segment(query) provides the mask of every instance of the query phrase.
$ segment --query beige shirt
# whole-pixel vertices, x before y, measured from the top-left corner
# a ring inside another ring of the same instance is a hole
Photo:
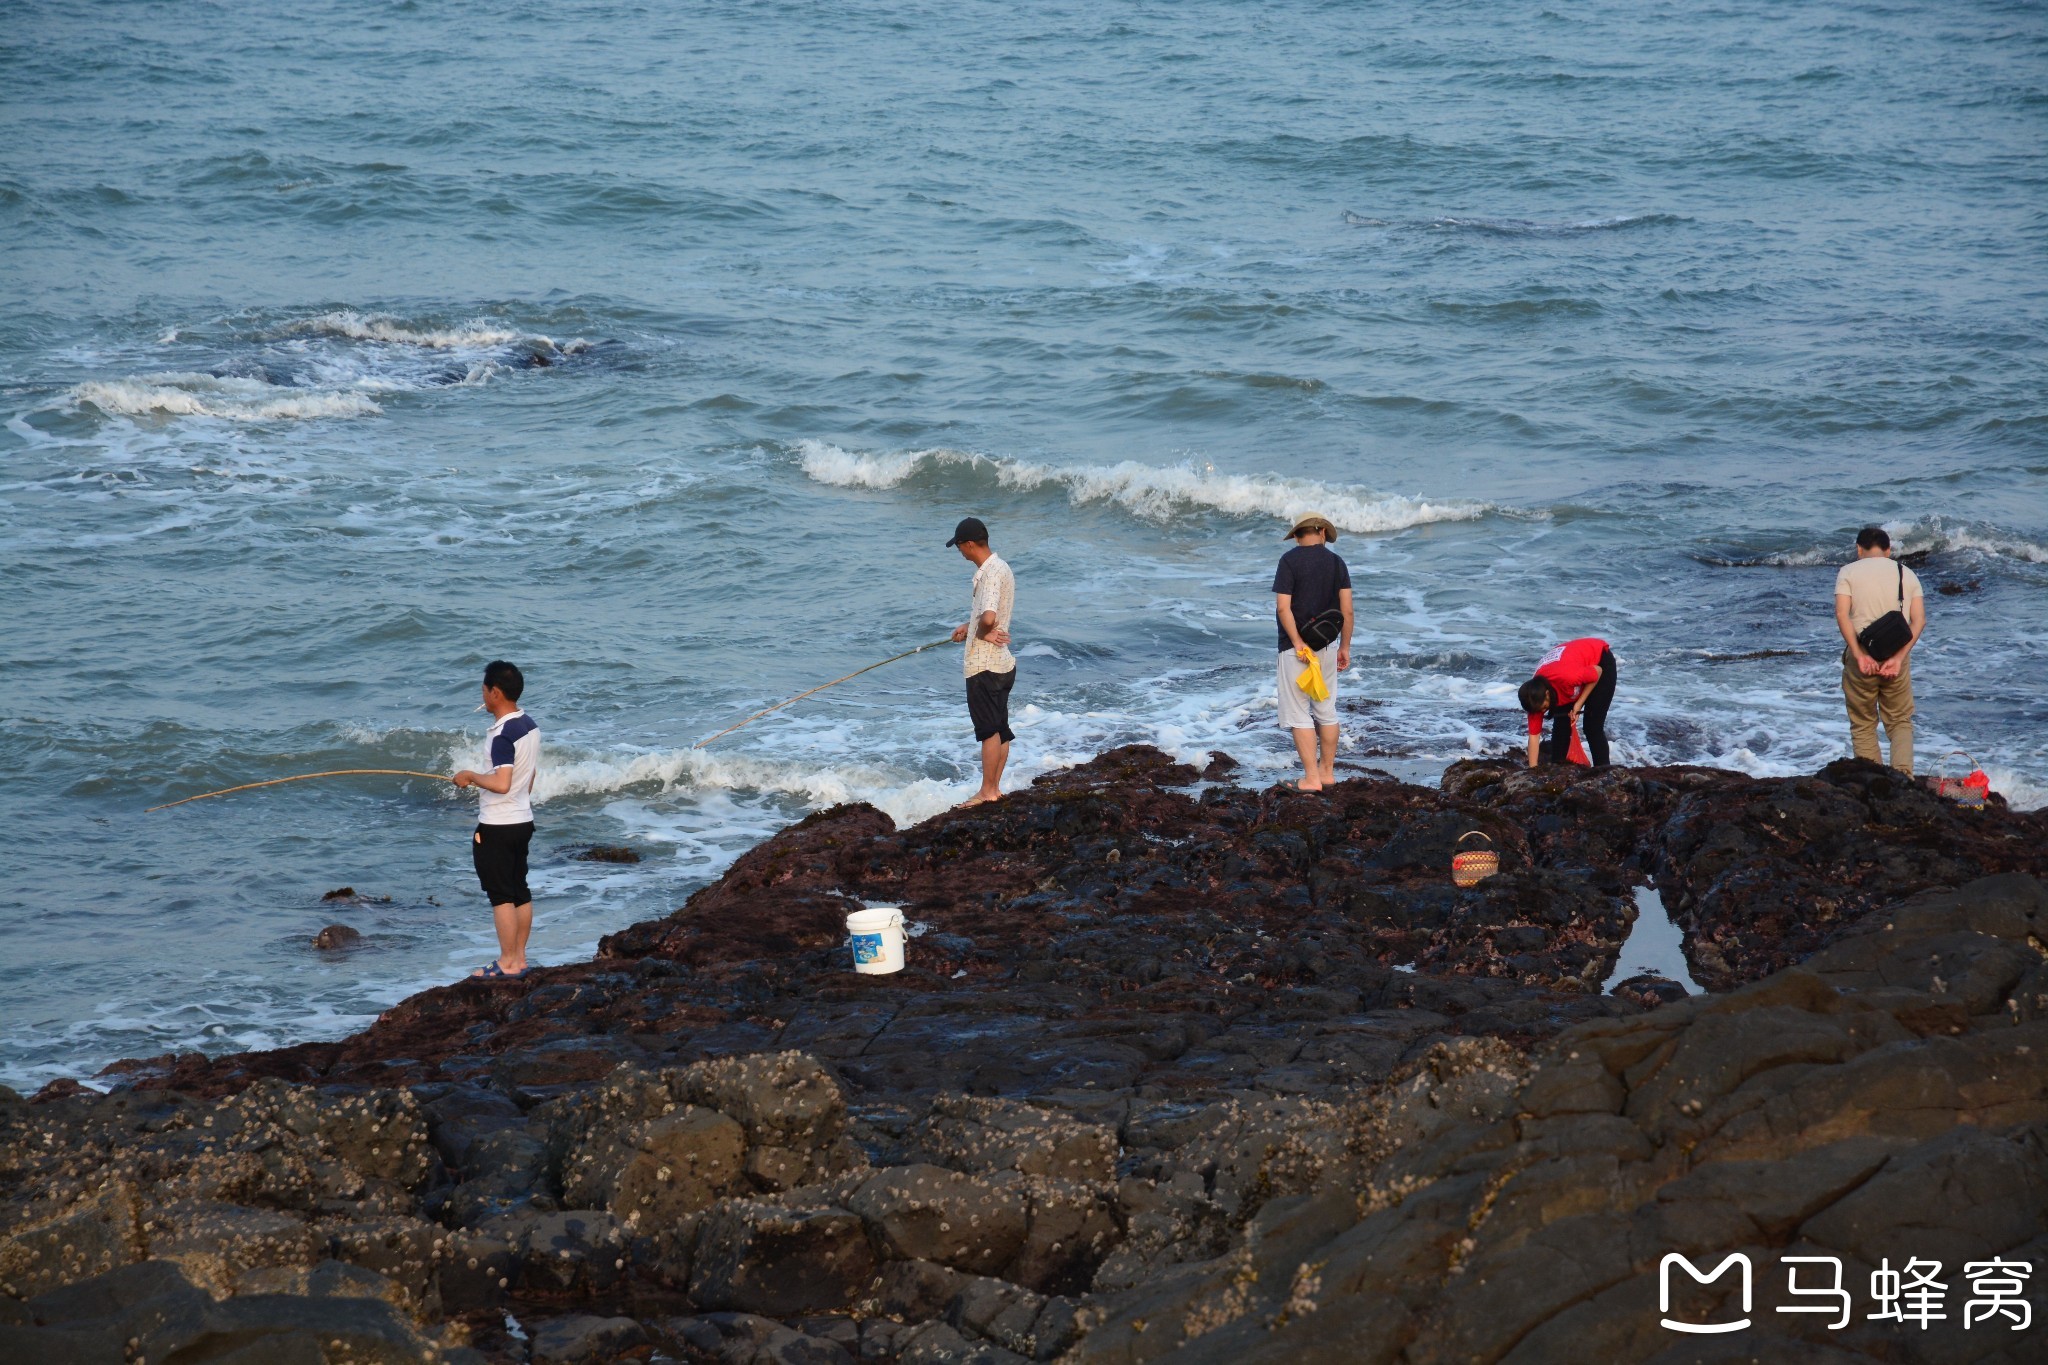
[[[972,581],[972,600],[964,658],[964,674],[969,677],[982,672],[1009,672],[1016,668],[1016,660],[1007,647],[995,645],[979,637],[978,632],[983,613],[995,611],[997,628],[1006,632],[1010,629],[1016,584],[1012,570],[998,555],[992,554],[977,568]]]
[[[1911,569],[1904,569],[1893,558],[1873,556],[1847,564],[1839,570],[1835,585],[1835,597],[1847,596],[1851,599],[1850,620],[1852,630],[1858,633],[1888,612],[1901,609],[1899,600],[1900,576],[1903,570],[1904,591],[1909,619],[1911,601],[1923,595],[1920,581]]]

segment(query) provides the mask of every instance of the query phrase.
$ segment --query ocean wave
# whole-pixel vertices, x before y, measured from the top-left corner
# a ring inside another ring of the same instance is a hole
[[[1459,230],[1493,235],[1522,236],[1571,235],[1615,230],[1648,225],[1683,222],[1677,215],[1659,212],[1646,212],[1555,222],[1475,216],[1449,216],[1420,220],[1391,220],[1371,218],[1345,210],[1342,221],[1351,226]]]
[[[1711,567],[1745,568],[1764,567],[1809,567],[1846,562],[1853,554],[1853,547],[1846,556],[1840,547],[1827,547],[1745,554],[1734,552],[1700,551],[1691,556],[1698,562]]]
[[[821,440],[802,440],[797,447],[804,473],[815,481],[837,487],[884,489],[897,487],[922,469],[959,468],[991,474],[1000,487],[1023,490],[1063,487],[1073,502],[1112,501],[1143,517],[1162,522],[1185,510],[1205,510],[1236,516],[1287,519],[1310,512],[1320,512],[1343,530],[1355,532],[1388,532],[1428,523],[1476,519],[1496,510],[1492,504],[1457,499],[1436,500],[1379,494],[1362,488],[1266,475],[1228,474],[1205,465],[1155,466],[1129,461],[1107,466],[1063,467],[941,448],[877,454],[851,452]]]
[[[1988,762],[1983,769],[1990,781],[1992,790],[2005,798],[2012,809],[2023,811],[2041,810],[2048,807],[2048,786],[2034,782],[2009,765]]]
[[[1948,554],[1968,552],[2034,564],[2048,564],[2048,543],[1997,527],[1934,517],[1919,521],[1885,523],[1884,528],[1890,536],[1895,555]],[[1744,553],[1733,550],[1703,550],[1694,553],[1694,560],[1712,567],[1812,567],[1847,563],[1854,555],[1854,537],[1844,537],[1841,541],[1805,547]]]
[[[1969,551],[2036,564],[2048,564],[2048,543],[1992,526],[1955,522],[1945,518],[1934,517],[1923,521],[1886,524],[1885,529],[1893,538],[1895,552],[1912,553],[1922,551],[1941,553]]]
[[[74,404],[89,405],[108,415],[147,415],[202,416],[238,421],[265,421],[363,417],[381,414],[382,408],[368,396],[353,392],[284,390],[259,380],[227,379],[202,374],[166,374],[117,380],[84,382],[67,391]]]
[[[479,321],[452,327],[421,327],[409,325],[384,315],[365,315],[352,310],[336,310],[290,323],[280,330],[286,335],[323,335],[351,340],[410,346],[436,350],[495,349],[523,343],[537,345],[570,355],[587,348],[590,343],[582,338],[561,342],[540,334],[522,332]]]
[[[918,777],[876,766],[816,764],[690,749],[606,753],[552,746],[545,751],[533,793],[538,803],[565,796],[605,795],[649,788],[665,791],[756,793],[791,798],[815,809],[854,801],[873,804],[901,824],[915,823],[949,808],[964,797],[968,784]],[[444,757],[449,770],[477,764],[480,756],[469,743],[457,742]]]

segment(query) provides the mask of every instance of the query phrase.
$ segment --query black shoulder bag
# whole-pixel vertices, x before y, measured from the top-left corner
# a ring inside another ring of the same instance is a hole
[[[1342,629],[1342,611],[1337,608],[1331,608],[1320,613],[1305,622],[1298,622],[1298,631],[1302,640],[1312,651],[1319,652],[1338,639]]]
[[[1887,661],[1905,649],[1912,639],[1912,627],[1905,613],[1905,599],[1903,589],[1904,565],[1898,565],[1898,607],[1871,623],[1858,633],[1857,641],[1866,653],[1880,662]]]

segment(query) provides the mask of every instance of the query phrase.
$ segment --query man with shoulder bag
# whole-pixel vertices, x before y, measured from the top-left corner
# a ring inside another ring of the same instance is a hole
[[[1352,583],[1345,562],[1329,548],[1338,530],[1327,518],[1312,515],[1299,518],[1287,535],[1296,545],[1281,557],[1273,582],[1278,626],[1277,689],[1279,724],[1291,732],[1305,773],[1296,786],[1304,792],[1316,792],[1334,784],[1339,732],[1334,688],[1336,675],[1348,669],[1354,621]]]
[[[1845,643],[1842,680],[1855,756],[1881,763],[1877,726],[1882,721],[1890,747],[1890,765],[1910,777],[1913,773],[1913,718],[1915,709],[1909,657],[1925,627],[1924,596],[1917,575],[1891,558],[1890,536],[1880,527],[1871,526],[1858,532],[1856,561],[1840,569],[1835,584],[1835,617]]]

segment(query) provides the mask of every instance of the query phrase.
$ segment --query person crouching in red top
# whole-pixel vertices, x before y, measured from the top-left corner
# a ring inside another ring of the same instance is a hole
[[[1534,676],[1520,687],[1518,697],[1528,717],[1528,761],[1532,768],[1541,760],[1541,728],[1546,712],[1552,723],[1548,762],[1584,761],[1571,753],[1574,722],[1580,722],[1593,767],[1609,766],[1609,750],[1604,724],[1616,687],[1616,658],[1605,641],[1590,637],[1570,641],[1551,650],[1537,666]]]

